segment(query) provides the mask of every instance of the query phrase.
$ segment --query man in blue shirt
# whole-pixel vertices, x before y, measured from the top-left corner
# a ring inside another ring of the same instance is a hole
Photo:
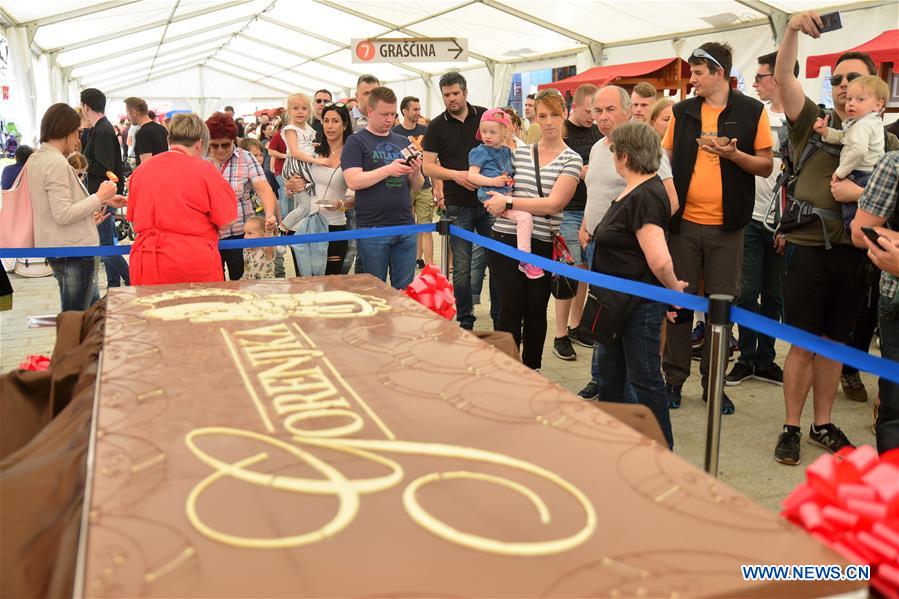
[[[397,100],[393,91],[385,87],[376,87],[371,92],[366,103],[360,107],[366,111],[367,124],[348,139],[341,155],[341,165],[348,187],[355,191],[357,229],[361,229],[414,224],[410,195],[422,188],[421,159],[413,160],[407,165],[400,152],[409,145],[409,140],[391,131],[397,107]],[[360,239],[356,242],[358,251],[367,272],[386,282],[389,269],[391,286],[401,290],[411,283],[414,275],[416,252],[416,234]]]
[[[0,177],[0,189],[5,190],[11,189],[16,179],[23,168],[26,162],[34,150],[29,146],[25,145],[21,145],[17,147],[14,155],[15,163],[8,165],[4,168]]]

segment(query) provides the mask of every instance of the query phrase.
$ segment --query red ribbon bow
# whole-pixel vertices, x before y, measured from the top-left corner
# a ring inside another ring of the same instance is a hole
[[[899,599],[899,448],[879,456],[872,446],[862,446],[857,448],[845,448],[833,455],[827,454],[821,456],[806,469],[806,481],[797,486],[784,501],[781,515],[804,528],[817,538],[855,564],[867,564],[871,566],[871,585],[887,598]]]
[[[404,291],[407,296],[423,305],[446,319],[451,320],[456,315],[455,299],[452,286],[447,279],[435,265],[427,265],[422,271]]]
[[[44,371],[48,370],[50,363],[50,358],[46,356],[35,354],[27,356],[23,362],[19,365],[19,369],[34,371]]]

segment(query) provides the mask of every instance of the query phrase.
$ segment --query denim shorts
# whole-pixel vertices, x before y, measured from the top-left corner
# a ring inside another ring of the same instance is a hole
[[[584,216],[584,212],[580,211],[563,211],[563,219],[560,228],[560,233],[567,245],[575,264],[587,264],[587,258],[579,243],[578,235]]]

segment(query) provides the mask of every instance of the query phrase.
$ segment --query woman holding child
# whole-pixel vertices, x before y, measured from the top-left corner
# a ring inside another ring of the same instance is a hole
[[[137,235],[131,251],[130,268],[131,283],[135,285],[146,285],[189,282],[210,282],[223,280],[222,262],[218,249],[219,229],[233,222],[238,217],[234,191],[211,163],[203,159],[209,140],[209,129],[197,114],[177,114],[171,121],[168,131],[169,150],[144,163],[134,171],[129,181],[130,190],[127,217],[133,224]]]
[[[552,235],[558,232],[563,210],[574,194],[580,175],[583,160],[563,142],[566,113],[564,98],[556,89],[548,89],[537,94],[535,101],[536,120],[543,135],[537,145],[518,147],[513,153],[512,164],[514,172],[509,174],[514,181],[511,196],[492,191],[484,206],[489,212],[498,217],[493,228],[493,239],[514,247],[527,241],[519,238],[517,222],[503,216],[505,210],[523,211],[533,215],[530,242],[532,254],[552,258]],[[540,369],[547,326],[547,307],[550,294],[550,274],[537,272],[532,265],[526,264],[491,251],[488,260],[492,275],[497,277],[500,311],[495,330],[511,332],[518,343],[522,345],[522,362],[533,369]]]

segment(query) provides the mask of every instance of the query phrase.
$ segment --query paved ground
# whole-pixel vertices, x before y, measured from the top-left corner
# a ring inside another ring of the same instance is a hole
[[[723,417],[719,475],[722,480],[771,509],[778,510],[782,499],[804,477],[804,467],[787,467],[773,462],[772,451],[783,420],[783,397],[781,387],[752,380],[726,390],[736,405],[736,414]],[[50,355],[56,332],[51,328],[27,329],[26,315],[57,313],[59,306],[58,288],[53,278],[26,279],[10,274],[15,289],[13,310],[0,313],[0,371],[5,372],[16,367],[26,355],[36,353]],[[706,413],[697,376],[693,376],[684,387],[684,399],[681,409],[672,412],[675,452],[701,468],[703,463],[706,422]],[[550,326],[541,373],[576,393],[589,379],[590,349],[577,347],[578,360],[565,363],[552,355],[552,341],[554,306],[551,300],[548,317]],[[834,420],[855,444],[874,444],[871,428],[871,403],[861,404],[850,401],[839,391],[834,409]],[[824,450],[802,443],[802,466],[812,462]],[[477,329],[490,329],[486,303],[477,307]],[[811,421],[811,407],[807,406],[803,420],[803,434],[807,434]],[[863,379],[872,396],[876,389],[874,378],[863,374]],[[778,361],[781,365],[787,346],[778,343]],[[105,288],[105,276],[101,275],[101,295]],[[698,363],[694,362],[694,372],[698,371]],[[488,299],[485,285],[484,300]]]

